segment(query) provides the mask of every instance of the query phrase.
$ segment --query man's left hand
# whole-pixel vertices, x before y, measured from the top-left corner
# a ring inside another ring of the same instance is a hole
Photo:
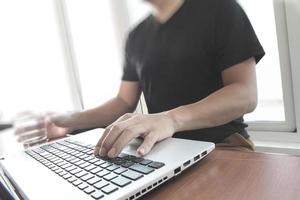
[[[98,142],[95,149],[95,155],[107,156],[113,158],[119,155],[124,147],[133,139],[141,136],[145,139],[137,150],[138,154],[142,156],[146,155],[152,148],[156,142],[158,142],[173,136],[175,129],[173,120],[165,113],[160,113],[158,114],[126,114],[121,117],[116,121],[108,127],[104,131],[103,135]]]

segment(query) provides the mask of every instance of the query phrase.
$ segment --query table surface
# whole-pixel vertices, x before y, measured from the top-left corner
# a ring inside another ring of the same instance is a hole
[[[269,154],[259,153],[251,153],[235,151],[221,150],[215,150],[206,158],[188,170],[153,191],[142,198],[148,200],[181,200],[186,199],[190,200],[194,199],[213,200],[273,200],[277,199],[284,200],[295,200],[300,199],[300,157],[288,155]]]

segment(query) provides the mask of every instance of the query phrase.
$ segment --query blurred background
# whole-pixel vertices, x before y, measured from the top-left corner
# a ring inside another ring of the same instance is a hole
[[[39,111],[50,111],[63,112],[94,107],[115,96],[120,82],[123,57],[123,47],[128,31],[150,13],[150,7],[142,0],[23,0],[0,0],[0,122],[10,121],[17,113],[28,110]],[[244,117],[250,126],[249,130],[253,132],[253,137],[263,146],[261,142],[273,138],[280,141],[283,137],[288,141],[297,142],[298,135],[296,128],[300,117],[298,95],[295,91],[300,91],[299,81],[295,79],[296,75],[298,46],[294,47],[290,44],[297,44],[299,37],[294,37],[295,31],[294,23],[296,22],[295,15],[299,14],[300,8],[293,6],[294,1],[260,0],[238,0],[248,15],[267,54],[257,67],[259,102],[256,111]],[[138,106],[145,106],[143,102]]]

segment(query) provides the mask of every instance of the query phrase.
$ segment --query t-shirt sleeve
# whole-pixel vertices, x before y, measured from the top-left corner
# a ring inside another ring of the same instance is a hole
[[[132,51],[132,38],[131,34],[132,34],[131,32],[128,36],[125,47],[125,51],[124,60],[123,69],[122,80],[125,81],[137,81],[139,80],[138,77],[136,70],[136,66],[135,65],[132,61],[132,55],[131,57]]]
[[[230,67],[240,63],[254,56],[257,64],[265,54],[265,53],[246,14],[239,4],[234,0],[220,0],[218,5],[216,17],[216,24],[215,43],[216,57],[217,67],[222,71]]]

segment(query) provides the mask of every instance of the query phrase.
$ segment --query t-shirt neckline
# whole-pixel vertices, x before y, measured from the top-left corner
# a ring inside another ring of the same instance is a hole
[[[182,4],[172,16],[170,16],[168,20],[162,23],[158,21],[156,17],[152,14],[150,14],[150,15],[154,21],[158,26],[165,26],[173,21],[180,15],[187,5],[187,1],[189,0],[184,0],[184,2]]]

